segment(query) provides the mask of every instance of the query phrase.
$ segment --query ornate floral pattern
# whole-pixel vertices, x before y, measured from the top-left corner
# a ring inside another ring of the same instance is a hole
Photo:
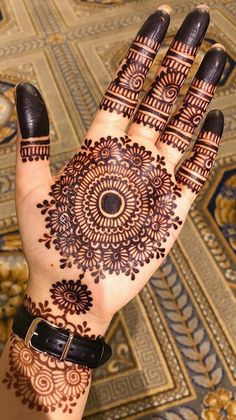
[[[204,404],[206,408],[204,410],[201,417],[205,420],[235,420],[236,416],[236,401],[233,397],[232,392],[222,388],[220,388],[214,392],[210,392],[204,399]]]
[[[182,223],[178,218],[174,217],[175,201],[179,192],[165,166],[164,158],[155,157],[145,147],[132,142],[128,137],[114,138],[109,136],[96,141],[93,145],[91,140],[86,140],[80,153],[75,156],[76,166],[80,160],[87,165],[81,166],[81,171],[71,170],[73,164],[69,163],[69,170],[67,166],[60,178],[52,188],[50,193],[51,201],[46,200],[38,205],[42,214],[46,214],[46,228],[50,231],[38,241],[44,242],[47,247],[54,246],[61,256],[61,268],[70,267],[74,264],[83,271],[90,270],[97,283],[106,271],[110,273],[124,273],[133,280],[140,266],[154,258],[159,258],[164,255],[165,250],[163,244],[169,235],[172,227],[176,229]],[[68,308],[72,309],[71,303],[68,303]],[[60,294],[62,289],[57,288]]]
[[[76,281],[72,280],[65,280],[59,281],[52,285],[52,288],[50,289],[52,301],[53,303],[66,313],[75,314],[85,313],[91,309],[93,300],[91,296],[91,291],[89,291],[87,285],[81,283],[80,279]],[[81,278],[83,277],[81,274]]]

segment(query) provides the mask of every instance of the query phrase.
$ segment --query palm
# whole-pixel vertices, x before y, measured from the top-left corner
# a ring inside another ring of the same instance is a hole
[[[49,286],[56,278],[77,279],[82,274],[94,297],[93,314],[102,313],[114,313],[126,303],[141,289],[161,263],[177,237],[192,201],[204,183],[215,157],[223,125],[222,113],[215,111],[209,114],[193,150],[195,154],[181,165],[175,176],[175,167],[186,149],[193,133],[204,113],[222,73],[225,61],[224,52],[219,48],[213,48],[207,54],[181,106],[167,123],[171,107],[189,70],[186,57],[189,53],[189,61],[193,60],[199,46],[199,40],[196,35],[196,45],[191,47],[183,44],[181,53],[178,41],[173,41],[170,56],[165,59],[155,81],[139,106],[134,112],[141,86],[153,59],[153,52],[159,48],[160,40],[153,40],[153,34],[144,35],[144,31],[154,31],[149,21],[141,29],[121,65],[116,77],[109,87],[101,103],[100,108],[80,150],[53,181],[45,161],[48,157],[46,129],[40,131],[37,138],[43,139],[32,143],[22,141],[20,153],[23,161],[18,163],[23,173],[18,182],[21,186],[17,202],[19,219],[25,252],[33,281],[43,275]],[[25,164],[30,172],[32,166],[39,165],[46,175],[43,183],[36,170],[34,176],[34,189],[24,190],[27,169],[22,170]],[[37,107],[41,107],[40,118],[45,118],[45,108],[40,96]],[[196,27],[200,28],[197,19],[206,21],[206,12],[196,18]],[[130,116],[134,120],[127,131],[126,125]],[[165,32],[163,28],[155,36],[163,37]],[[201,39],[207,26],[205,22],[201,33]],[[161,15],[160,25],[166,22]],[[180,28],[177,38],[183,35]],[[183,64],[179,64],[182,53]],[[177,72],[174,51],[177,58]],[[40,125],[37,120],[35,127]]]

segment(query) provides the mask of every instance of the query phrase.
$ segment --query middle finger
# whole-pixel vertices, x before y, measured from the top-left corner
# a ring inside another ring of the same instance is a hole
[[[206,32],[209,22],[209,10],[207,6],[201,5],[187,15],[184,21],[178,31],[159,69],[155,80],[139,106],[135,114],[129,130],[129,135],[147,138],[155,142],[166,125],[172,106],[178,95],[179,91],[185,80],[200,46]]]

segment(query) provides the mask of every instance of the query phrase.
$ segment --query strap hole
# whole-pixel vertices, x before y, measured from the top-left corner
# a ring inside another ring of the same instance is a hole
[[[48,342],[46,343],[50,343],[51,341],[52,340],[48,338],[46,341]]]
[[[62,348],[63,346],[63,344],[61,342],[59,345],[59,348]]]

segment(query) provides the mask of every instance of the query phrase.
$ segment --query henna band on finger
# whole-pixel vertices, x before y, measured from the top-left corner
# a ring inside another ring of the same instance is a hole
[[[182,103],[177,111],[171,119],[159,141],[178,149],[182,153],[184,153],[192,138],[193,133],[201,121],[212,98],[219,82],[226,63],[226,56],[224,50],[218,47],[212,47],[206,54],[186,95]]]
[[[200,134],[192,150],[193,155],[181,165],[176,175],[176,179],[178,183],[187,186],[193,193],[198,194],[203,186],[214,163],[218,151],[219,143],[223,132],[224,118],[221,111],[214,110],[208,113],[204,124]]]
[[[208,12],[200,8],[196,8],[194,11],[188,14],[176,35],[162,63],[155,80],[139,107],[134,117],[134,122],[138,124],[142,124],[156,131],[161,132],[166,125],[172,105],[175,101],[191,67],[206,31],[209,23],[209,16]]]
[[[135,39],[132,43],[124,59],[123,60],[115,78],[109,86],[98,108],[123,115],[123,117],[131,118],[134,109],[135,109],[138,99],[139,94],[141,90],[147,74],[156,56],[156,54],[165,35],[169,24],[170,18],[169,14],[163,10],[158,10],[148,18],[139,31]]]

